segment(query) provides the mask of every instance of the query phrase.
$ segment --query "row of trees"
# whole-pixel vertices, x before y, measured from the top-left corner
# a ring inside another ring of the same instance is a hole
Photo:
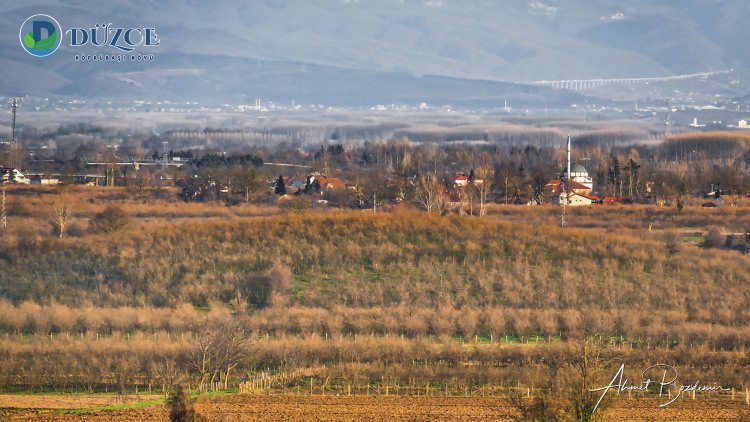
[[[612,345],[608,339],[595,335],[571,338],[567,341],[540,342],[534,345],[506,343],[499,345],[486,342],[463,344],[452,339],[407,339],[397,336],[323,337],[314,335],[271,338],[258,337],[244,330],[240,320],[231,317],[206,321],[205,328],[189,338],[138,336],[122,338],[79,339],[75,338],[31,339],[21,342],[0,341],[0,380],[4,391],[24,391],[91,392],[118,391],[123,394],[135,392],[168,392],[177,384],[186,385],[192,392],[232,388],[259,372],[281,374],[300,373],[268,386],[274,389],[308,389],[312,377],[329,386],[366,384],[374,391],[386,384],[432,386],[433,390],[487,387],[490,394],[497,394],[499,386],[513,387],[510,391],[534,391],[534,396],[565,406],[560,411],[591,411],[599,396],[589,389],[607,384],[621,363],[627,365],[626,377],[640,375],[640,371],[656,362],[679,368],[680,380],[717,380],[722,386],[740,391],[747,388],[749,357],[744,351],[713,351],[710,347],[681,345],[656,348],[643,346],[634,348]]]
[[[254,338],[286,339],[316,337],[331,339],[346,339],[392,337],[414,340],[429,339],[447,341],[451,339],[468,343],[506,343],[536,341],[567,340],[583,334],[598,333],[612,343],[638,348],[705,345],[718,350],[734,350],[748,347],[749,328],[740,324],[732,314],[724,322],[705,314],[695,303],[687,303],[685,311],[660,311],[650,315],[638,315],[618,310],[607,311],[594,308],[554,310],[503,308],[458,309],[450,307],[434,309],[409,307],[404,305],[388,307],[354,308],[340,306],[330,309],[286,306],[288,299],[280,295],[274,299],[272,308],[247,314],[236,312],[234,319],[228,317],[229,312],[217,304],[209,315],[199,313],[190,306],[184,305],[175,310],[148,307],[99,308],[95,307],[73,308],[62,305],[41,306],[26,301],[18,307],[6,304],[0,307],[0,315],[7,318],[0,327],[0,335],[8,340],[58,338],[92,341],[112,337],[130,340],[155,338],[183,340],[206,335],[206,347],[217,341],[232,341],[232,335],[224,330],[232,328]],[[212,339],[212,335],[220,335],[221,339]],[[224,329],[215,321],[223,321]]]

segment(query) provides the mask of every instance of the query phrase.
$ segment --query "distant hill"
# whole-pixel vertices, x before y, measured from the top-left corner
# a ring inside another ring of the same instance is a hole
[[[527,0],[275,0],[217,3],[169,0],[136,0],[118,4],[84,1],[49,0],[36,5],[6,4],[0,20],[0,69],[0,95],[16,95],[133,98],[204,98],[210,102],[224,102],[228,98],[261,96],[278,102],[294,99],[345,104],[429,100],[445,103],[465,101],[482,103],[489,98],[509,97],[518,100],[531,93],[536,99],[548,97],[545,90],[517,94],[518,86],[496,84],[500,82],[528,82],[542,79],[648,77],[737,68],[750,68],[750,51],[744,47],[746,36],[742,19],[750,14],[750,2],[739,0],[646,0],[624,3],[619,1]],[[111,22],[116,26],[156,26],[161,40],[156,62],[145,64],[115,63],[77,63],[72,60],[74,49],[64,44],[52,57],[35,58],[22,51],[17,38],[19,25],[35,12],[55,16],[65,28]],[[738,86],[738,94],[747,94],[747,88]]]

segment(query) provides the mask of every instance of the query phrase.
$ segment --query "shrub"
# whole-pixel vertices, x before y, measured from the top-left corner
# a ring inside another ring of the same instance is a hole
[[[170,420],[172,422],[188,422],[205,420],[195,412],[192,401],[188,399],[181,385],[176,385],[172,393],[167,401],[167,406],[169,410]]]
[[[92,231],[98,233],[108,233],[115,232],[124,228],[129,223],[129,217],[120,207],[112,205],[106,208],[101,212],[94,215],[89,222],[89,226]]]
[[[726,241],[726,236],[722,234],[721,230],[713,226],[709,231],[704,241],[704,246],[707,247],[719,248],[723,247]]]

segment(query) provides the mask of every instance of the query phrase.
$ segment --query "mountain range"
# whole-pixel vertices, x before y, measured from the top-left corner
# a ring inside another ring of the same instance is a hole
[[[440,103],[498,105],[505,99],[569,103],[576,95],[530,84],[538,80],[656,77],[721,70],[750,68],[750,50],[744,47],[747,39],[744,21],[750,14],[750,2],[743,0],[644,0],[625,2],[614,0],[268,0],[206,2],[195,0],[136,0],[121,2],[43,0],[35,2],[5,4],[0,20],[0,96],[17,95],[108,100],[197,100],[212,104],[250,102],[257,97],[276,102],[293,101],[348,105],[429,101]],[[26,18],[39,12],[52,16],[66,29],[109,23],[117,27],[156,28],[161,45],[143,51],[154,53],[154,62],[75,62],[75,53],[119,53],[114,47],[70,47],[67,35],[58,51],[43,59],[26,54],[19,42],[18,30]],[[731,88],[739,95],[748,93],[743,83]]]

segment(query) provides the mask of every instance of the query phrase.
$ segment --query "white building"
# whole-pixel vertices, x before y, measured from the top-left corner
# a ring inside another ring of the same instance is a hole
[[[567,155],[567,165],[559,178],[549,181],[545,187],[546,192],[551,196],[551,202],[557,204],[563,205],[564,204],[573,206],[590,205],[598,202],[599,198],[592,194],[593,190],[593,181],[585,167],[580,164],[571,164],[571,140],[568,136]]]
[[[6,167],[0,167],[0,181],[3,183],[8,183],[10,182],[22,184],[29,184],[30,182],[18,169]]]
[[[562,175],[562,180],[570,180],[578,183],[586,187],[589,191],[590,194],[593,189],[593,179],[589,175],[585,167],[580,164],[576,163],[571,166],[571,174],[570,179],[568,179],[567,168],[563,170]]]

